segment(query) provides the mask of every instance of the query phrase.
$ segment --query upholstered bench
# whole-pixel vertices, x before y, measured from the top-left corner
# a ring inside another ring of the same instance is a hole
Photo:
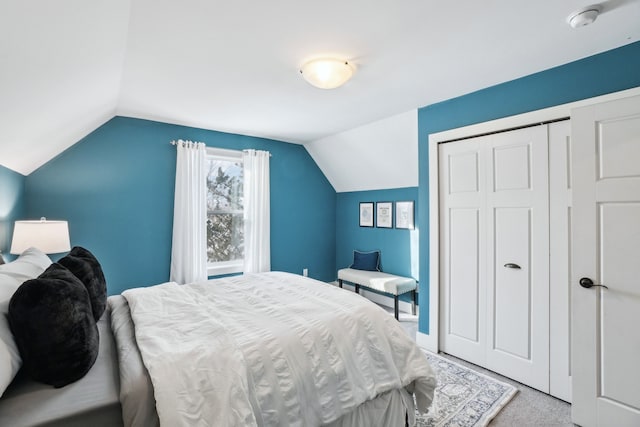
[[[394,296],[394,314],[396,319],[398,319],[398,304],[399,306],[398,296],[408,292],[412,292],[412,314],[416,315],[417,282],[412,278],[399,276],[377,271],[371,271],[348,268],[338,270],[338,285],[342,288],[344,280],[355,285],[355,292],[359,293],[360,287],[371,289]]]

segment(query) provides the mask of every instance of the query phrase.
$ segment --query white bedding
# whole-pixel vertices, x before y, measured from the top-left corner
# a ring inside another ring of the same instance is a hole
[[[153,384],[157,410],[161,425],[316,426],[331,423],[360,405],[389,390],[403,388],[415,395],[419,410],[425,413],[433,397],[435,377],[424,355],[393,318],[380,308],[357,295],[318,281],[291,274],[274,272],[257,275],[246,275],[181,286],[174,283],[128,290],[123,293],[128,302],[135,327],[136,340]]]

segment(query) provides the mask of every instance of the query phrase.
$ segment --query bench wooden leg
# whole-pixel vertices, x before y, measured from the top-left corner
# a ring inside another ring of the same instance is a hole
[[[414,289],[412,292],[412,315],[416,315],[417,294],[417,293]]]
[[[399,304],[398,295],[395,295],[394,298],[394,315],[397,321],[398,319],[399,321]]]
[[[338,279],[338,283],[340,288],[343,288],[343,281],[342,279]]]

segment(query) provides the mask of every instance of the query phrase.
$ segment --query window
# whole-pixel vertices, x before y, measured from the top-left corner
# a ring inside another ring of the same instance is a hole
[[[243,170],[242,153],[238,151],[224,150],[207,148],[207,160],[208,164],[207,185],[207,247],[208,275],[216,275],[242,272],[244,257],[243,188]]]

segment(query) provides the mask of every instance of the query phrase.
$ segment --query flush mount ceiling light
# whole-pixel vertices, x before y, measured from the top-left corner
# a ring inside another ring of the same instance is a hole
[[[580,9],[572,13],[567,17],[567,21],[571,27],[576,28],[588,25],[594,22],[598,16],[601,11],[601,5],[592,5]]]
[[[353,74],[354,70],[352,66],[347,61],[334,58],[322,58],[309,61],[301,67],[300,72],[307,82],[316,87],[323,89],[331,89],[339,87],[348,81]]]

